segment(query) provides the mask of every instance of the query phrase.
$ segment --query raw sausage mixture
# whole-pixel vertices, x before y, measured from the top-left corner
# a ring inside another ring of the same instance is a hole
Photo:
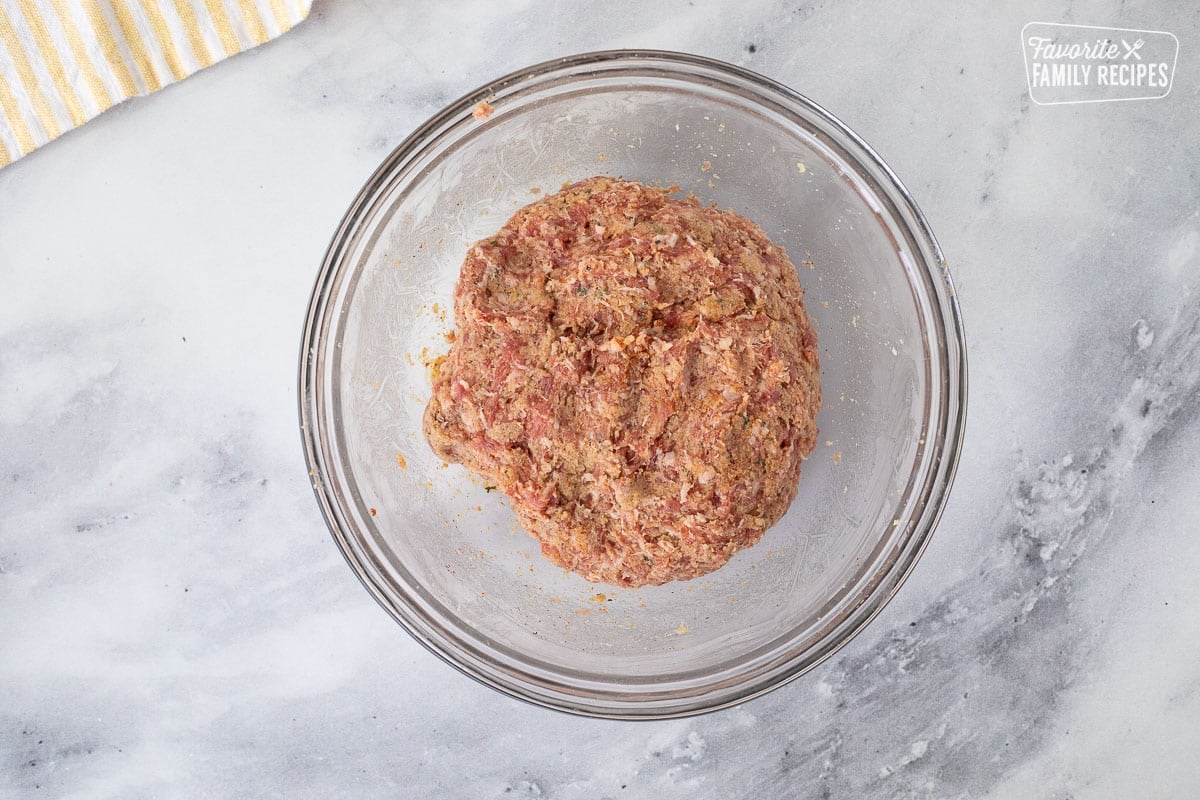
[[[540,540],[544,556],[592,581],[634,587],[696,577],[720,567],[738,550],[753,544],[784,514],[796,494],[802,459],[815,447],[817,414],[821,401],[816,337],[802,304],[803,293],[794,266],[754,223],[734,213],[668,197],[668,190],[597,176],[571,185],[518,211],[496,235],[475,244],[465,259],[455,294],[456,335],[450,353],[438,369],[424,420],[425,436],[439,457],[465,465],[505,492],[525,528]]]

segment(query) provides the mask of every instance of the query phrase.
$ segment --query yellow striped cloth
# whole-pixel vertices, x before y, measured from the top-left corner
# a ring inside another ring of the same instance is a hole
[[[285,32],[307,16],[312,0],[0,0],[0,168],[125,99],[151,92],[225,58],[262,43]]]

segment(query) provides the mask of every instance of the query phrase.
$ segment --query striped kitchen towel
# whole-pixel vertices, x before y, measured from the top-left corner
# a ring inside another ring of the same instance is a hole
[[[268,41],[293,27],[307,16],[312,0],[0,0],[0,168],[131,96],[149,93],[225,58]]]

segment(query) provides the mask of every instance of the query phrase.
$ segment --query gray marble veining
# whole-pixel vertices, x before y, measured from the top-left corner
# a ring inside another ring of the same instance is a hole
[[[545,2],[446,4],[435,9],[365,0],[320,0],[310,20],[280,40],[107,114],[0,172],[0,768],[0,797],[1019,798],[1193,797],[1200,789],[1200,581],[1200,301],[1200,138],[1195,131],[1200,11],[1169,3],[1006,4],[969,11],[930,3],[894,8],[865,2],[593,4],[586,12]],[[295,428],[295,362],[303,311],[325,243],[364,177],[412,128],[451,99],[500,74],[552,56],[613,46],[688,50],[741,64],[797,88],[852,126],[894,166],[928,216],[950,260],[967,328],[972,381],[967,438],[955,490],[928,552],[895,600],[864,633],[822,667],[762,699],[697,719],[639,725],[578,719],[526,706],[471,682],[423,651],[377,608],[340,559],[311,500]],[[1175,87],[1165,100],[1056,107],[1029,103],[1018,33],[1031,20],[1170,30],[1181,40]]]

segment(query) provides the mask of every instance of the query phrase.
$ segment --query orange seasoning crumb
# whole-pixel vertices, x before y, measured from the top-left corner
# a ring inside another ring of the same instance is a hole
[[[495,107],[485,99],[476,104],[472,109],[472,117],[477,120],[486,120],[494,113]]]
[[[396,452],[396,461],[399,467],[403,470],[407,471],[407,462],[404,456],[401,452]]]
[[[377,512],[377,510],[373,507],[369,508],[369,512],[372,517],[376,516]]]
[[[607,596],[603,593],[597,593],[589,598],[590,602],[601,604],[607,602],[608,600]]]

